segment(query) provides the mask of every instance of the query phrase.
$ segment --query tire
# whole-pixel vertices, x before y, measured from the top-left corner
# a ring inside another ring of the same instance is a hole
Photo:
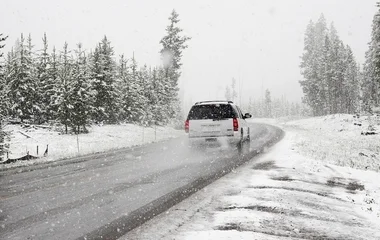
[[[250,150],[250,145],[251,141],[250,134],[250,130],[248,127],[248,135],[246,140],[246,144],[247,152],[251,151]]]
[[[243,130],[242,129],[241,134],[240,140],[237,145],[238,153],[241,154],[242,154],[243,150],[244,140]]]

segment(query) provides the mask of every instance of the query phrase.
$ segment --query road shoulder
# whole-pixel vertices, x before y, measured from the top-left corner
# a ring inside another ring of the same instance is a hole
[[[375,202],[376,197],[373,193],[380,192],[379,188],[373,181],[380,178],[380,174],[372,171],[366,171],[337,166],[317,161],[299,154],[294,147],[295,131],[287,131],[285,138],[265,154],[253,160],[198,192],[142,226],[129,232],[123,239],[280,239],[298,238],[349,239],[376,239],[380,238],[379,218],[374,208],[378,206]]]

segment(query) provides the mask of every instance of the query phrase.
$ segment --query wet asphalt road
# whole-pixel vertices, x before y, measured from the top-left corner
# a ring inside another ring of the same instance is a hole
[[[186,137],[173,139],[132,149],[124,149],[106,153],[65,160],[43,165],[26,167],[0,172],[0,239],[116,239],[135,227],[167,209],[254,156],[268,146],[276,142],[282,135],[282,131],[272,126],[251,123],[251,149],[246,148],[244,156],[239,155],[238,151],[215,146],[203,149],[189,149],[187,144]]]

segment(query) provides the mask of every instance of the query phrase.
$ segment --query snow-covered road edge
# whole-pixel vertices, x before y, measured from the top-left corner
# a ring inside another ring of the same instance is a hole
[[[183,136],[186,134],[181,130],[176,130],[171,127],[144,128],[140,126],[129,124],[115,125],[93,126],[89,134],[82,134],[78,136],[74,135],[61,135],[56,132],[52,132],[47,130],[33,129],[26,132],[30,137],[26,138],[24,134],[18,132],[22,129],[18,126],[9,126],[14,133],[12,138],[10,151],[13,153],[8,157],[15,158],[23,156],[28,152],[32,155],[37,156],[36,147],[39,146],[40,150],[38,159],[23,161],[18,161],[14,163],[6,164],[0,164],[0,171],[25,166],[36,165],[64,160],[72,158],[85,157],[89,155],[121,150],[127,148],[139,147],[143,145],[166,140]],[[47,145],[49,145],[49,154],[44,158],[42,155],[45,150]],[[79,153],[78,150],[78,141],[79,143]]]
[[[367,171],[333,165],[302,155],[302,146],[297,145],[299,131],[291,127],[287,132],[285,139],[267,153],[208,186],[149,222],[125,235],[123,239],[274,239],[303,238],[380,239],[380,210],[379,206],[380,192],[378,181],[380,174],[373,171]]]

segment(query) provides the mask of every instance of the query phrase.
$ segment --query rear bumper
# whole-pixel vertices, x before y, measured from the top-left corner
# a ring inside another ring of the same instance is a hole
[[[222,145],[226,144],[233,145],[238,144],[240,141],[241,137],[239,132],[234,132],[234,135],[228,136],[211,136],[213,135],[207,136],[193,136],[189,135],[189,142],[192,144],[202,144],[210,142],[217,142],[221,144]]]

